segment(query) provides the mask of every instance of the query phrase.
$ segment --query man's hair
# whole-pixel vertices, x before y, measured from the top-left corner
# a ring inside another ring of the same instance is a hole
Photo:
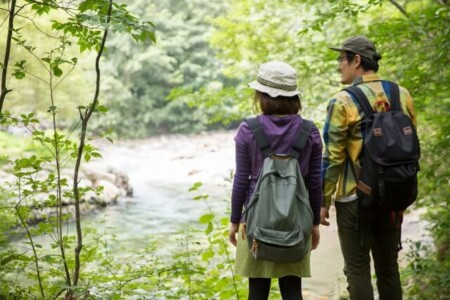
[[[255,90],[254,107],[255,109],[258,105],[263,114],[270,115],[276,114],[280,115],[291,114],[297,114],[302,108],[300,99],[299,95],[289,97],[283,96],[279,96],[274,98],[267,94]]]
[[[361,55],[360,56],[361,60],[360,64],[364,71],[373,70],[374,72],[378,72],[379,66],[378,61],[382,58],[380,57],[382,56],[377,53],[376,53],[373,60],[372,60]],[[352,62],[357,54],[349,51],[346,51],[346,57],[348,62]]]

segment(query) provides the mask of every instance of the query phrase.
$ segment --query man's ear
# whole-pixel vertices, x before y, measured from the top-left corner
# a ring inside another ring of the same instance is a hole
[[[356,68],[360,67],[361,65],[361,56],[358,54],[357,53],[354,57],[354,63]]]

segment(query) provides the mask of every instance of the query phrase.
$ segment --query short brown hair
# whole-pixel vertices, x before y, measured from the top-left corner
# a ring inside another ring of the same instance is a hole
[[[274,98],[265,93],[260,92],[255,90],[254,104],[254,108],[259,107],[263,114],[269,115],[280,114],[278,115],[293,114],[297,114],[302,109],[299,95],[292,96],[288,97],[284,96],[279,96]]]

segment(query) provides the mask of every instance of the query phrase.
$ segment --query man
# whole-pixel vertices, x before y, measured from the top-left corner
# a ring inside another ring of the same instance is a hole
[[[329,102],[323,136],[325,144],[325,151],[322,168],[324,195],[323,207],[321,213],[321,224],[328,226],[328,211],[333,198],[335,203],[339,238],[345,264],[344,271],[347,278],[350,299],[363,300],[369,300],[374,299],[370,270],[370,251],[373,255],[378,291],[381,300],[393,300],[402,299],[402,294],[397,259],[400,248],[401,220],[401,213],[393,214],[388,210],[368,208],[361,206],[357,198],[356,191],[358,175],[361,168],[360,157],[363,146],[363,140],[361,124],[365,114],[355,99],[346,91],[339,91]],[[387,82],[383,81],[377,73],[381,56],[377,53],[373,42],[362,36],[348,38],[341,47],[329,48],[339,52],[338,64],[341,75],[341,83],[355,85],[361,89],[368,99],[372,107],[379,112],[389,110],[390,94]],[[400,86],[400,99],[403,111],[409,116],[416,127],[416,120],[412,100],[407,90]]]

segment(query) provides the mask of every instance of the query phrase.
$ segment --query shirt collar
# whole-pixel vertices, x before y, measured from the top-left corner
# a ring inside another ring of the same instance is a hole
[[[356,85],[362,83],[376,81],[380,81],[383,79],[377,74],[369,74],[371,75],[366,75],[359,77],[355,78],[355,79],[352,83],[352,85]]]

